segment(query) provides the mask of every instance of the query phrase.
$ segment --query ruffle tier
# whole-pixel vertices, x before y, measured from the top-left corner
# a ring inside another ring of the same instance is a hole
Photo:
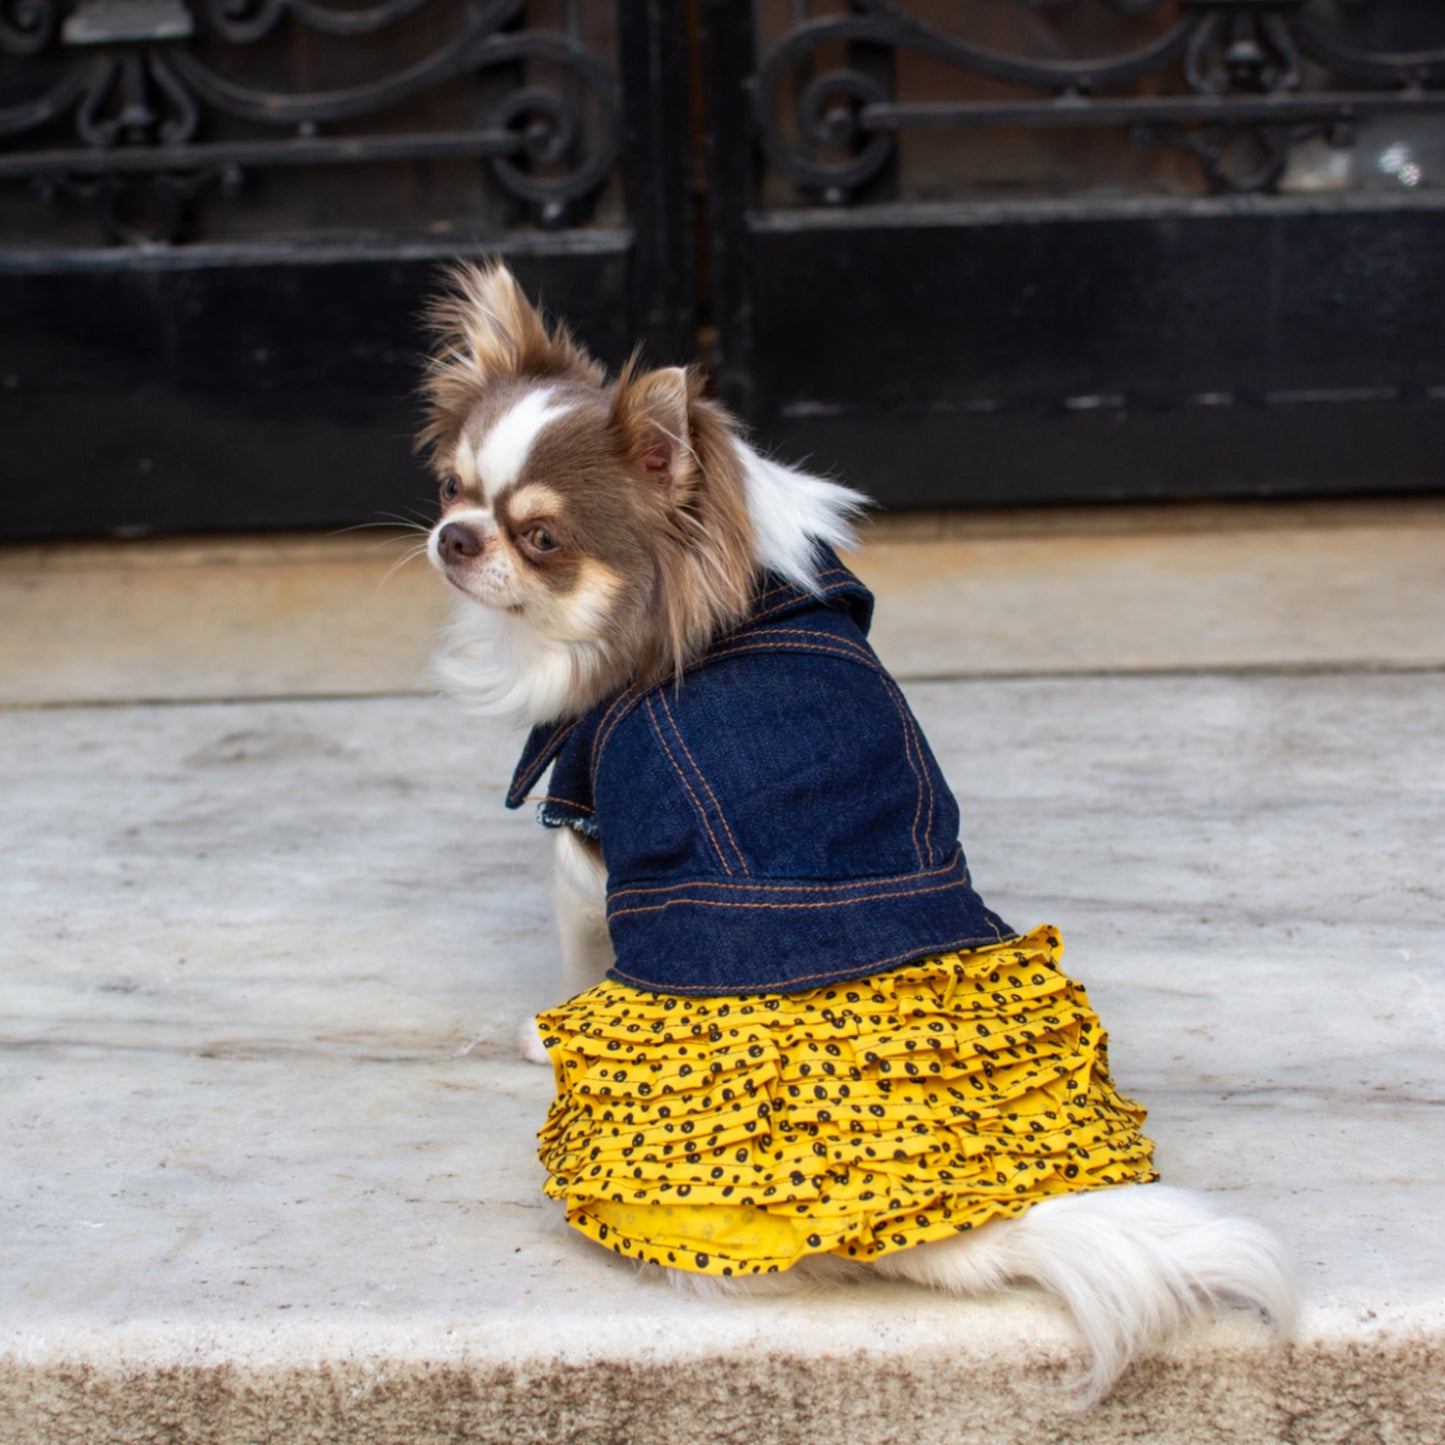
[[[809,1253],[831,1253],[864,1260],[1019,1213],[1044,1198],[1155,1179],[1142,1108],[1116,1091],[1108,1072],[1106,1036],[1081,986],[1061,972],[1059,934],[1041,928],[1001,944],[928,959],[867,978],[798,993],[705,998],[662,995],[607,981],[538,1018],[555,1070],[558,1093],[539,1138],[548,1194],[564,1201],[572,1225],[623,1256],[709,1274],[759,1273],[787,1268]]]

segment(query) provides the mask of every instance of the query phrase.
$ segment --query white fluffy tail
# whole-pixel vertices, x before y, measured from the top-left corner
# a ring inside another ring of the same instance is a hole
[[[1285,1336],[1293,1327],[1295,1290],[1280,1245],[1266,1229],[1248,1220],[1222,1215],[1201,1195],[1159,1185],[1144,1185],[1062,1197],[1042,1202],[1017,1219],[997,1222],[949,1240],[917,1246],[877,1261],[879,1272],[961,1294],[989,1293],[1017,1280],[1037,1284],[1069,1308],[1090,1355],[1090,1369],[1077,1383],[1082,1404],[1092,1403],[1104,1396],[1133,1361],[1161,1347],[1186,1325],[1221,1307],[1240,1304],[1260,1311]]]

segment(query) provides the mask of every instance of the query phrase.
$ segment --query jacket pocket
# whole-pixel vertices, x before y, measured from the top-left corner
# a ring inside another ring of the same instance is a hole
[[[729,654],[685,678],[680,698],[653,696],[655,747],[666,747],[663,764],[700,821],[700,842],[724,874],[796,881],[890,877],[928,869],[946,860],[956,845],[956,816],[949,813],[951,799],[901,694],[886,673],[859,648],[847,651],[776,643]]]
[[[731,877],[750,877],[748,864],[717,792],[712,786],[682,735],[665,689],[659,689],[648,696],[644,704],[650,726],[660,748],[666,765],[675,777],[696,816],[713,856],[722,872]]]

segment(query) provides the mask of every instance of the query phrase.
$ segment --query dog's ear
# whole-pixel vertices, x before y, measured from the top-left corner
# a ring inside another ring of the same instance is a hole
[[[604,371],[559,322],[550,326],[529,300],[505,263],[485,264],[457,263],[447,271],[447,288],[430,303],[424,318],[438,345],[436,359],[439,364],[464,367],[485,380],[564,377],[599,385]]]
[[[635,355],[621,374],[614,397],[613,417],[624,444],[625,456],[646,483],[657,488],[670,503],[684,504],[697,478],[697,463],[691,435],[690,411],[700,383],[694,373],[678,366],[642,372]]]
[[[447,269],[445,289],[428,304],[421,319],[433,338],[433,350],[422,388],[430,416],[417,444],[438,447],[454,436],[486,391],[499,382],[518,379],[568,379],[599,386],[605,377],[603,369],[559,322],[550,325],[528,300],[512,273],[502,262],[488,264],[458,263]]]

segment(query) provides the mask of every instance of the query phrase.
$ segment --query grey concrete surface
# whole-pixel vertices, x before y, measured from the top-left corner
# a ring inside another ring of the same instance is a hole
[[[1304,1310],[1297,1343],[1275,1351],[1252,1321],[1228,1318],[1192,1333],[1089,1416],[1067,1414],[1053,1387],[1077,1360],[1065,1321],[1030,1295],[963,1304],[878,1282],[786,1298],[727,1300],[678,1293],[570,1237],[540,1196],[531,1140],[551,1092],[547,1073],[510,1057],[515,1023],[557,991],[540,829],[500,806],[517,739],[426,694],[0,709],[0,980],[0,1441],[10,1442],[512,1441],[1420,1441],[1445,1439],[1445,1137],[1440,1080],[1445,1041],[1445,676],[1415,660],[1408,671],[1227,669],[1164,677],[1102,662],[1096,675],[970,679],[945,657],[907,689],[960,799],[969,858],[985,897],[1016,926],[1054,921],[1108,1028],[1119,1083],[1147,1104],[1167,1179],[1221,1192],[1282,1234],[1298,1259]],[[248,663],[259,689],[293,677],[288,637],[271,643],[252,615]],[[919,552],[908,585],[947,592],[956,557],[896,538]],[[1384,565],[1365,591],[1377,617],[1400,612]],[[221,608],[188,623],[238,648]],[[1410,582],[1408,607],[1435,612],[1424,580]],[[60,678],[81,673],[55,633]],[[885,576],[881,606],[902,606]]]
[[[1437,667],[1445,665],[1445,498],[1386,503],[1255,504],[880,517],[867,530],[858,560],[880,597],[874,644],[900,677],[918,677],[1282,667]],[[446,616],[449,601],[417,551],[416,533],[384,528],[312,537],[214,539],[0,548],[0,704],[356,695],[427,691],[427,641]]]

